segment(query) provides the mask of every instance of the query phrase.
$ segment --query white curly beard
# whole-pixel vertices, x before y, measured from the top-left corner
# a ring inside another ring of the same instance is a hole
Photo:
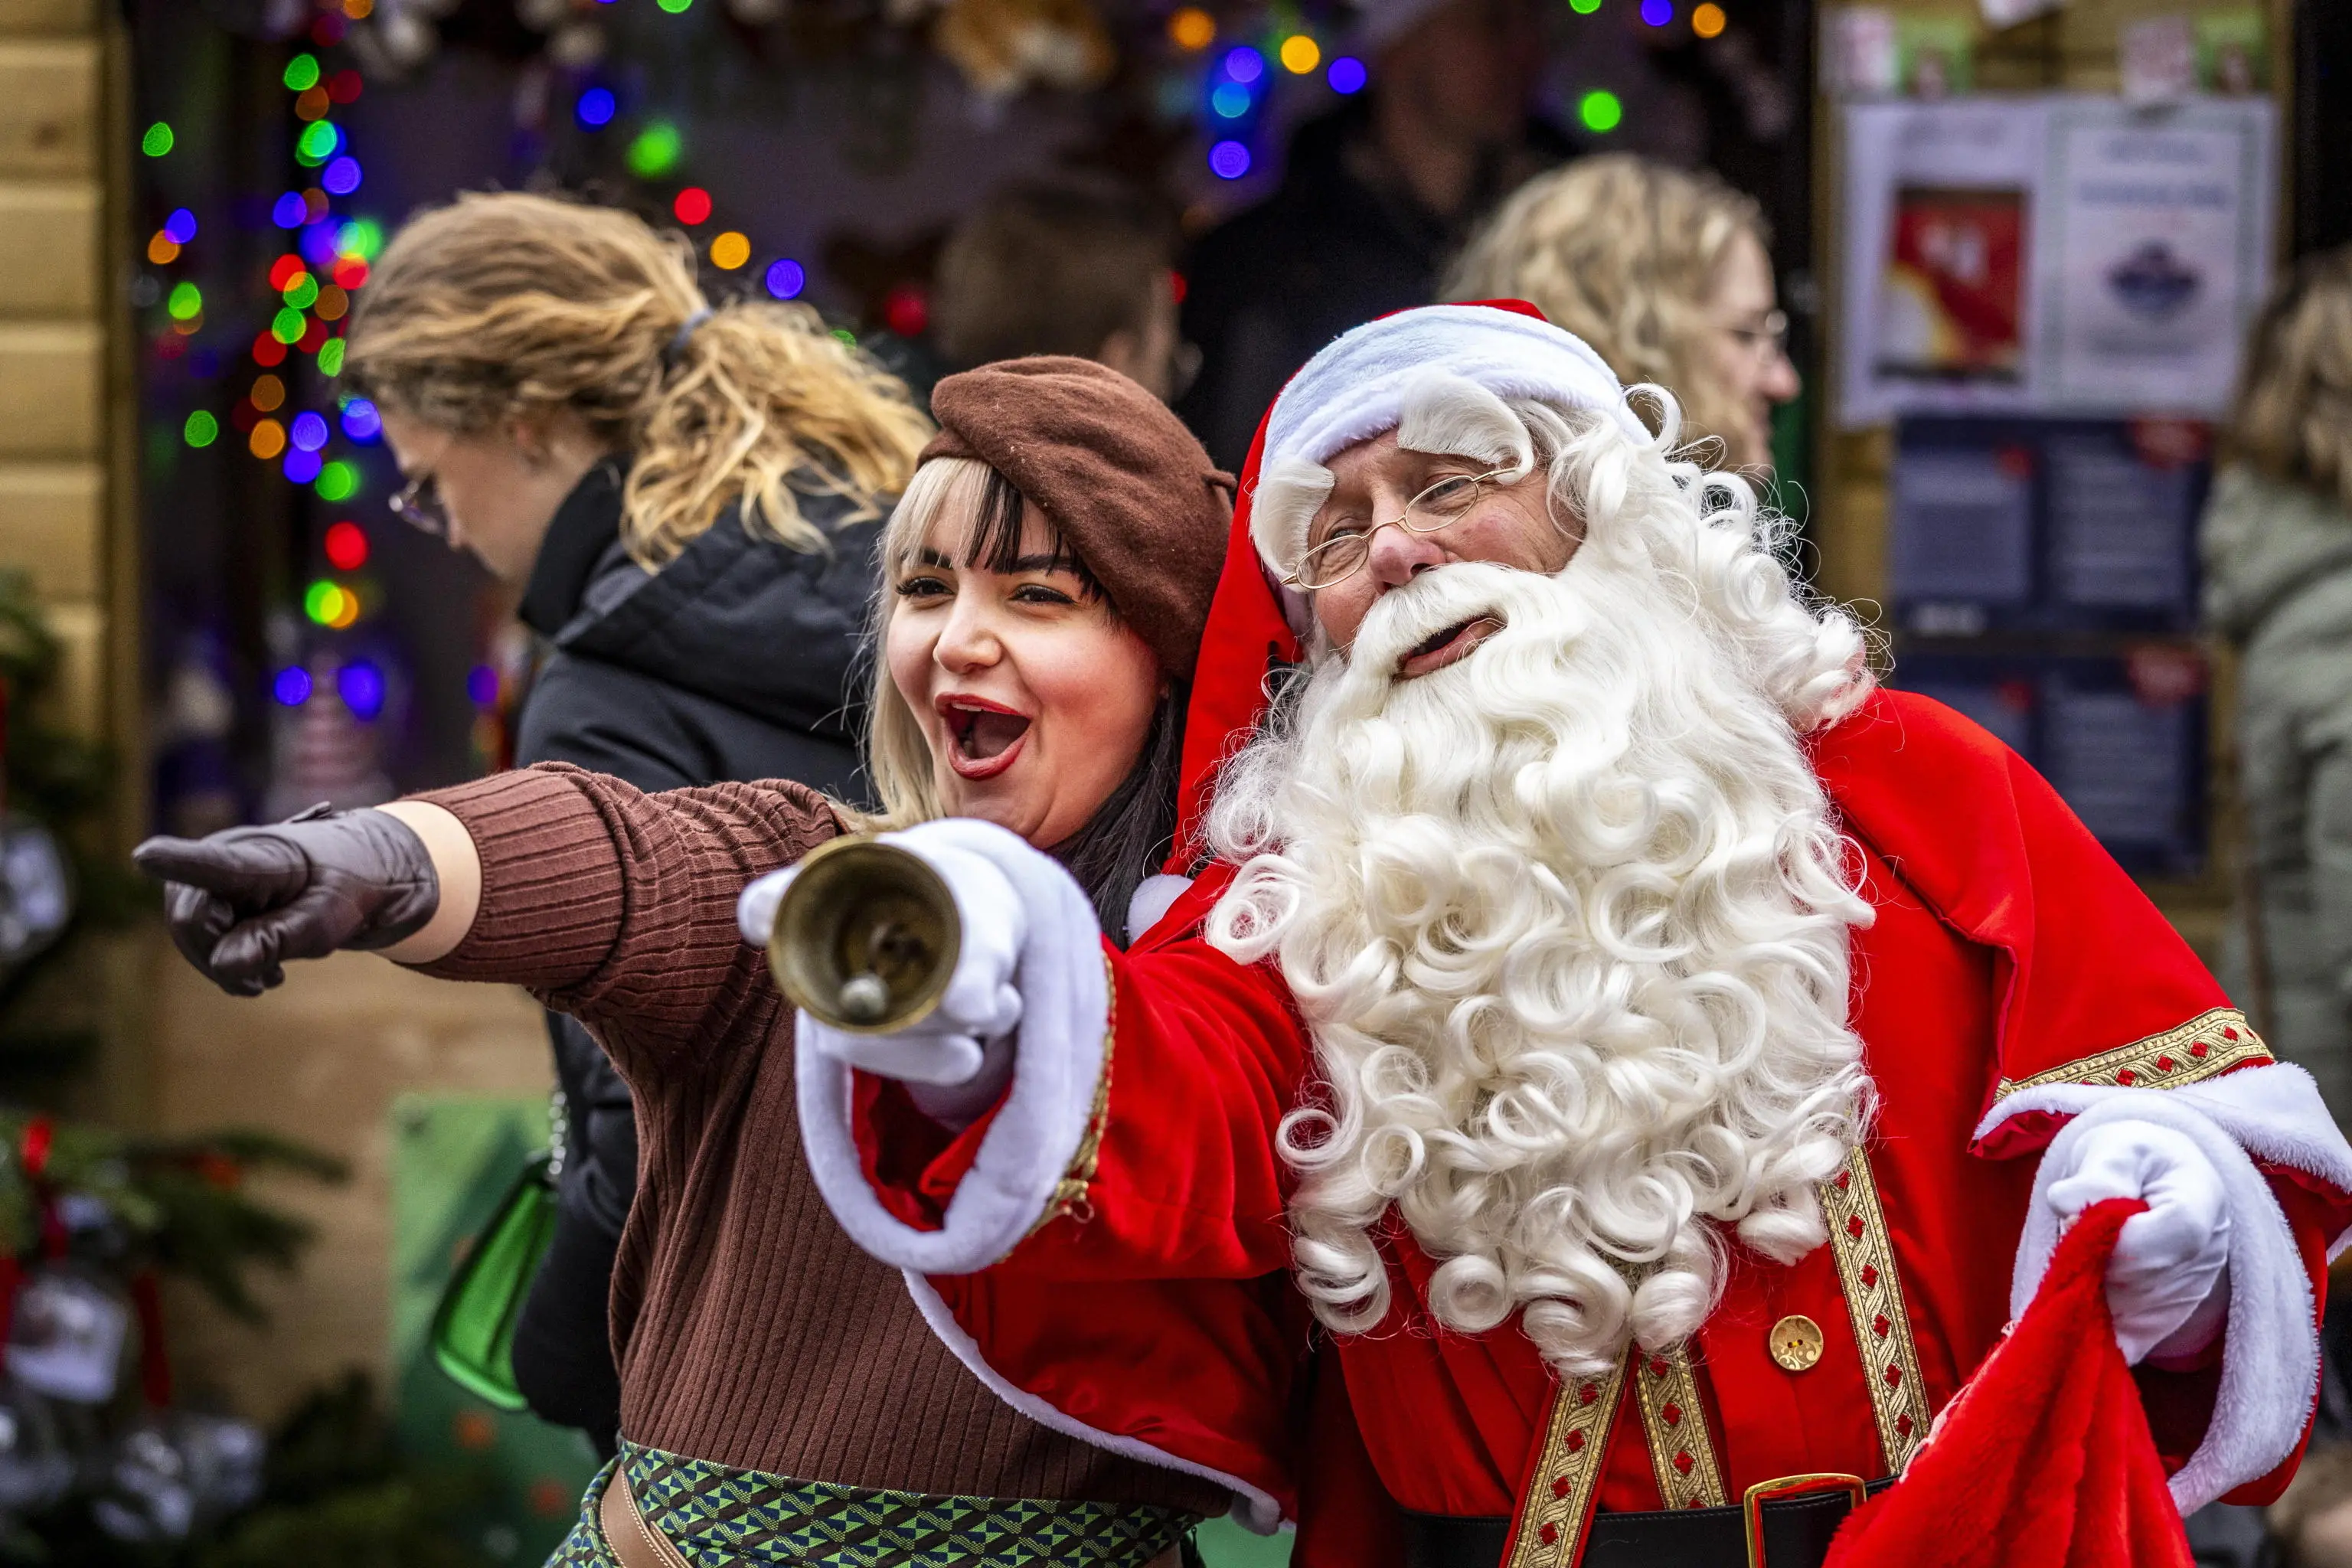
[[[1719,1297],[1725,1258],[1715,1221],[1771,1258],[1791,1262],[1825,1238],[1812,1185],[1838,1169],[1869,1113],[1870,1090],[1847,1020],[1849,929],[1870,919],[1795,725],[1758,673],[1846,658],[1779,588],[1710,591],[1701,561],[1664,573],[1641,538],[1621,533],[1615,548],[1591,541],[1556,577],[1469,563],[1441,567],[1380,598],[1347,655],[1326,654],[1289,719],[1240,756],[1221,780],[1210,843],[1244,868],[1209,921],[1210,941],[1243,963],[1275,955],[1312,1030],[1328,1100],[1285,1121],[1283,1149],[1302,1180],[1291,1209],[1297,1278],[1326,1323],[1362,1331],[1388,1315],[1391,1286],[1371,1231],[1391,1204],[1436,1268],[1428,1305],[1444,1327],[1477,1333],[1521,1313],[1525,1332],[1563,1373],[1589,1375],[1614,1364],[1630,1339],[1655,1351],[1691,1336]],[[1464,659],[1415,679],[1393,679],[1401,657],[1433,633],[1486,613],[1506,625]],[[1717,559],[1753,576],[1746,545]]]

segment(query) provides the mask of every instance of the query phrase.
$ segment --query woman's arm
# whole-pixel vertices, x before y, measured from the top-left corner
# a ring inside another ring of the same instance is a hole
[[[740,947],[734,923],[735,899],[751,878],[792,862],[840,828],[824,798],[793,783],[728,784],[650,796],[620,781],[557,764],[499,774],[374,810],[343,813],[190,841],[153,840],[140,849],[141,864],[169,881],[174,936],[188,957],[227,988],[251,994],[278,981],[280,962],[352,946],[383,952],[440,977],[520,984],[551,1005],[593,1024],[630,1076],[675,1070],[720,1046],[744,1006],[782,1007],[759,956]]]

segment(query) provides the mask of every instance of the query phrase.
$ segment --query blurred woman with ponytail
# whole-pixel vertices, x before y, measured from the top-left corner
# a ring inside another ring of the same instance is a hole
[[[876,582],[877,522],[908,479],[931,428],[901,384],[832,335],[806,305],[708,301],[698,286],[691,247],[625,213],[536,195],[470,195],[410,220],[375,267],[348,339],[348,376],[381,405],[385,434],[406,482],[394,510],[478,559],[520,596],[520,616],[550,647],[518,720],[517,764],[566,761],[653,792],[732,779],[792,779],[842,799],[857,797],[852,665]],[[636,1185],[636,1135],[629,1093],[594,1040],[572,1019],[548,1014],[567,1121],[555,1237],[517,1325],[516,1381],[542,1418],[582,1428],[610,1455],[621,1401],[608,1311],[615,1256]]]

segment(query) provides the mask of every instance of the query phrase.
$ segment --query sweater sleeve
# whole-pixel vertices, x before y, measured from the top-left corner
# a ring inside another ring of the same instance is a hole
[[[841,828],[824,798],[791,782],[730,783],[650,795],[614,778],[552,763],[421,795],[457,816],[474,840],[482,865],[481,903],[473,925],[455,950],[422,969],[442,978],[513,983],[593,1027],[633,1087],[699,1066],[728,1047],[751,1010],[774,1013],[782,1006],[761,952],[743,944],[736,927],[735,900],[751,879],[794,862]]]

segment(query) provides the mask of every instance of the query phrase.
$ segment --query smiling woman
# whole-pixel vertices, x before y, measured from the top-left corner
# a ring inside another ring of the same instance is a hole
[[[566,1568],[623,1568],[684,1556],[760,1567],[811,1561],[804,1542],[866,1539],[882,1519],[912,1568],[986,1568],[1045,1561],[1175,1568],[1174,1542],[1238,1492],[1270,1508],[1270,1477],[1208,1468],[1068,1418],[1020,1393],[941,1315],[932,1286],[873,1263],[824,1217],[797,1110],[815,1079],[795,1069],[795,1019],[757,952],[737,942],[738,899],[849,827],[877,827],[1002,917],[966,924],[965,953],[1076,946],[1091,956],[1153,918],[1150,900],[1131,898],[1171,835],[1181,714],[1228,534],[1232,485],[1163,405],[1131,380],[1085,361],[1034,357],[947,378],[932,400],[941,426],[888,523],[868,642],[874,668],[867,752],[880,810],[869,816],[781,780],[647,794],[593,772],[527,768],[391,805],[141,849],[141,863],[166,879],[182,950],[226,989],[251,994],[278,981],[281,961],[359,946],[450,978],[515,982],[593,1029],[635,1097],[644,1183],[617,1277],[633,1283],[622,1344],[621,1448],[556,1561]],[[1003,1034],[977,1022],[1010,988],[957,983],[938,1005],[948,1054]],[[1010,883],[1065,891],[1049,918],[1011,901]],[[1050,1139],[1032,1149],[1029,1174],[1051,1182],[1061,1170]],[[1061,1015],[1041,1002],[1024,1027],[1056,1027]],[[1084,967],[1103,986],[1107,959]]]

